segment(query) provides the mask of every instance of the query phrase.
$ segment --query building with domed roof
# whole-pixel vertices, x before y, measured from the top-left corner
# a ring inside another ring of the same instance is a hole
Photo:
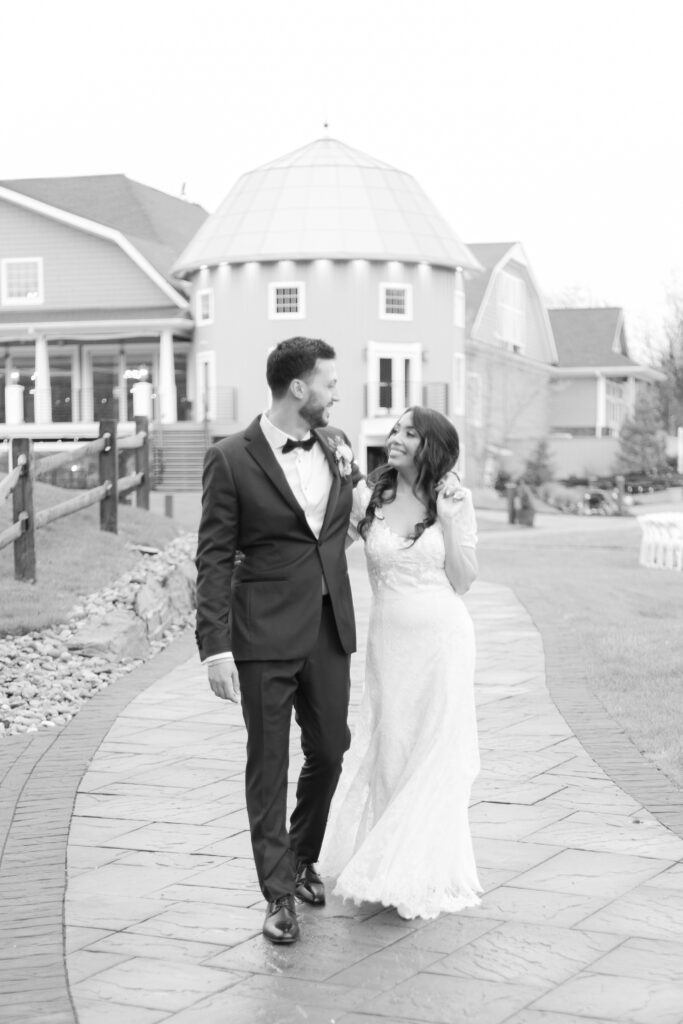
[[[336,348],[341,400],[333,420],[351,436],[362,468],[369,469],[378,461],[387,430],[406,405],[425,404],[446,413],[464,433],[465,276],[480,267],[477,259],[447,224],[412,176],[332,138],[323,138],[243,175],[214,213],[200,227],[173,266],[173,273],[189,287],[195,322],[193,350],[188,368],[189,390],[195,394],[194,418],[207,422],[214,438],[242,429],[269,404],[264,372],[268,351],[281,340],[296,335],[322,338]]]

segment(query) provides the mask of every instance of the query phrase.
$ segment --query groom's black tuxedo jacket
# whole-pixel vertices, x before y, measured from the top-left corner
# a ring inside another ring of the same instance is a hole
[[[197,640],[201,658],[230,649],[237,660],[286,660],[308,656],[316,641],[321,617],[323,575],[326,582],[341,644],[347,654],[356,650],[355,622],[345,552],[345,544],[354,487],[361,475],[355,463],[349,476],[341,476],[333,450],[340,442],[351,447],[345,434],[331,427],[314,430],[332,470],[332,483],[320,537],[315,537],[256,418],[247,429],[223,439],[208,450],[204,461],[203,504],[197,548]]]

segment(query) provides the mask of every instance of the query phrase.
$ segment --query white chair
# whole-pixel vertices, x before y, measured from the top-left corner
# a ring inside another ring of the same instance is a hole
[[[683,571],[683,513],[652,513],[637,517],[642,532],[638,563],[645,567]]]
[[[639,556],[639,564],[648,568],[655,567],[656,528],[649,515],[642,515],[637,517],[642,532]]]

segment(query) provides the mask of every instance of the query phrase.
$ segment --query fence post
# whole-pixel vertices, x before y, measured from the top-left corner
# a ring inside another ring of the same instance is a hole
[[[621,474],[615,476],[615,481],[617,492],[617,496],[618,514],[623,516],[624,512],[625,476]]]
[[[36,581],[35,539],[33,491],[34,466],[33,461],[33,442],[28,438],[14,438],[12,442],[12,466],[17,466],[23,457],[24,464],[21,475],[13,490],[13,522],[22,520],[25,527],[21,535],[14,543],[14,561],[15,579]]]
[[[100,485],[109,480],[111,487],[100,503],[100,530],[109,532],[117,533],[118,489],[118,464],[116,439],[117,425],[116,420],[104,420],[100,422],[99,436],[109,435],[103,450],[99,455],[99,475]]]
[[[516,483],[512,482],[508,482],[505,486],[506,494],[508,517],[508,523],[511,525],[515,524],[517,519],[517,515],[515,507],[515,498],[517,487]]]
[[[136,433],[145,433],[145,438],[143,446],[135,449],[135,472],[143,474],[143,479],[136,491],[136,506],[145,510],[149,510],[150,501],[149,497],[150,487],[150,447],[149,418],[145,416],[134,416]]]

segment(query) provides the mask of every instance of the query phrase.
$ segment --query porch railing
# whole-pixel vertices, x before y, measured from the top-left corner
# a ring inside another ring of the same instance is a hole
[[[50,389],[25,388],[23,398],[23,422],[33,424],[38,422],[37,413],[41,410],[49,409],[52,423],[97,422],[107,419],[119,419],[130,422],[134,417],[132,395],[128,394],[121,410],[118,396],[110,388],[102,387],[76,389],[67,381],[52,381]],[[179,422],[192,419],[192,404],[186,396],[179,394],[177,402],[177,415]],[[0,424],[6,419],[4,395],[0,387]],[[158,419],[158,397],[152,396],[152,420]],[[235,399],[221,399],[223,404],[235,404]],[[236,389],[218,389],[228,392]]]

